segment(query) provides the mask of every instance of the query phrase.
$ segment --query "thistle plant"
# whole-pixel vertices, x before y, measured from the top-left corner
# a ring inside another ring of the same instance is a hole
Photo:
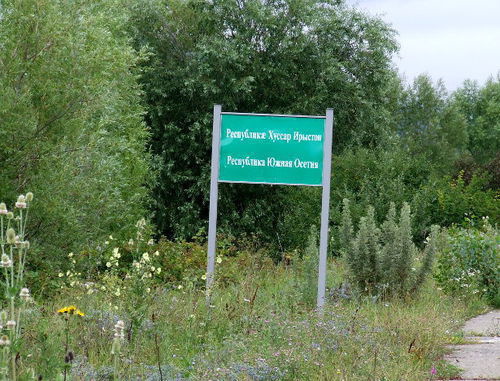
[[[31,299],[30,291],[24,285],[24,273],[27,255],[30,245],[27,239],[26,228],[30,204],[33,200],[33,194],[30,192],[25,195],[20,195],[15,204],[13,211],[9,211],[5,203],[0,203],[0,247],[1,253],[0,266],[3,270],[4,278],[2,283],[4,300],[2,304],[5,309],[1,315],[0,344],[1,348],[0,353],[0,378],[12,380],[17,380],[16,361],[17,351],[19,347],[21,338],[21,326],[22,316],[27,304]]]
[[[114,333],[112,345],[111,354],[113,357],[113,364],[114,368],[113,377],[114,380],[119,380],[119,359],[125,335],[124,334],[125,325],[123,321],[119,320],[114,327]]]

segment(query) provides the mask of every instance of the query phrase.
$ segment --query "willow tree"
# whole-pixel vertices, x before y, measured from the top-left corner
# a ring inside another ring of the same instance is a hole
[[[223,110],[246,112],[323,114],[328,106],[336,109],[335,150],[351,145],[373,146],[381,143],[387,136],[390,117],[389,107],[392,97],[389,85],[395,76],[390,64],[392,55],[397,49],[393,31],[383,22],[346,5],[345,1],[289,0],[148,0],[135,7],[132,28],[136,47],[150,52],[142,82],[144,87],[148,121],[152,134],[152,149],[159,159],[160,180],[157,189],[156,219],[161,231],[169,236],[190,236],[206,225],[210,166],[211,114],[214,103],[223,104]],[[294,190],[265,186],[241,186],[224,184],[221,188],[221,228],[234,233],[249,231],[275,238],[283,218],[291,204],[289,196]]]
[[[51,1],[29,0],[22,1],[0,0],[0,200],[12,201],[17,194],[30,190],[36,195],[30,219],[36,249],[40,254],[33,258],[37,269],[56,268],[62,254],[85,247],[110,234],[126,234],[144,212],[145,185],[149,158],[144,149],[148,133],[142,118],[143,110],[140,104],[140,92],[137,81],[138,54],[131,47],[124,27],[128,19],[127,7],[119,0],[105,0],[93,2],[63,0]]]

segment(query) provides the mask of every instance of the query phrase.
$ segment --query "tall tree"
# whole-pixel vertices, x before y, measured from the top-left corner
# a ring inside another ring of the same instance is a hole
[[[443,84],[440,80],[435,86],[428,75],[420,75],[414,81],[412,85],[407,87],[401,94],[401,102],[397,120],[397,128],[403,143],[412,155],[427,157],[430,163],[445,172],[450,169],[453,162],[461,156],[466,149],[468,139],[466,121],[456,105],[450,101]]]
[[[456,105],[466,118],[469,137],[468,149],[476,161],[483,164],[495,158],[500,152],[500,73],[494,78],[490,78],[482,88],[474,81],[465,81],[462,87],[457,90],[452,96]]]
[[[138,56],[130,45],[124,26],[128,16],[124,2],[119,0],[101,0],[93,2],[66,0],[49,1],[33,0],[18,1],[0,0],[0,168],[0,200],[12,201],[17,194],[30,190],[36,195],[30,218],[34,240],[40,254],[33,258],[39,266],[57,268],[58,255],[94,242],[104,235],[126,233],[144,212],[145,185],[148,165],[145,143],[148,133],[143,122],[136,68]]]
[[[289,0],[148,0],[135,7],[133,30],[137,49],[148,48],[150,53],[142,80],[147,108],[147,120],[152,130],[151,145],[160,162],[160,182],[157,189],[156,221],[162,233],[172,236],[189,236],[205,225],[207,215],[210,163],[211,111],[215,103],[222,104],[224,110],[247,112],[323,114],[328,106],[336,109],[335,150],[351,145],[374,146],[387,139],[390,116],[387,104],[392,97],[389,86],[395,75],[391,67],[391,57],[397,48],[394,37],[395,32],[382,22],[346,5],[345,1]],[[274,236],[276,225],[287,212],[287,190],[277,187],[223,185],[221,191],[221,224],[234,232],[245,230]]]

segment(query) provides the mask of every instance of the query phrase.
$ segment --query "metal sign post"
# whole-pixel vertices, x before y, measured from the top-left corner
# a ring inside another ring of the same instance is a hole
[[[216,251],[216,238],[218,187],[218,182],[318,186],[323,186],[322,201],[317,305],[320,310],[323,306],[325,300],[327,249],[328,241],[331,156],[333,125],[333,109],[327,109],[326,116],[283,115],[222,112],[220,105],[214,105],[211,174],[206,289],[207,300],[209,304],[214,282]]]

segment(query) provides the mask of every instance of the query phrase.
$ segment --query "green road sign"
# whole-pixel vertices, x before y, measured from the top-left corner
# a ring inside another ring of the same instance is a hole
[[[219,182],[230,182],[278,184],[322,186],[324,133],[325,127],[325,117],[276,116],[272,115],[222,113],[221,118],[220,143]]]

